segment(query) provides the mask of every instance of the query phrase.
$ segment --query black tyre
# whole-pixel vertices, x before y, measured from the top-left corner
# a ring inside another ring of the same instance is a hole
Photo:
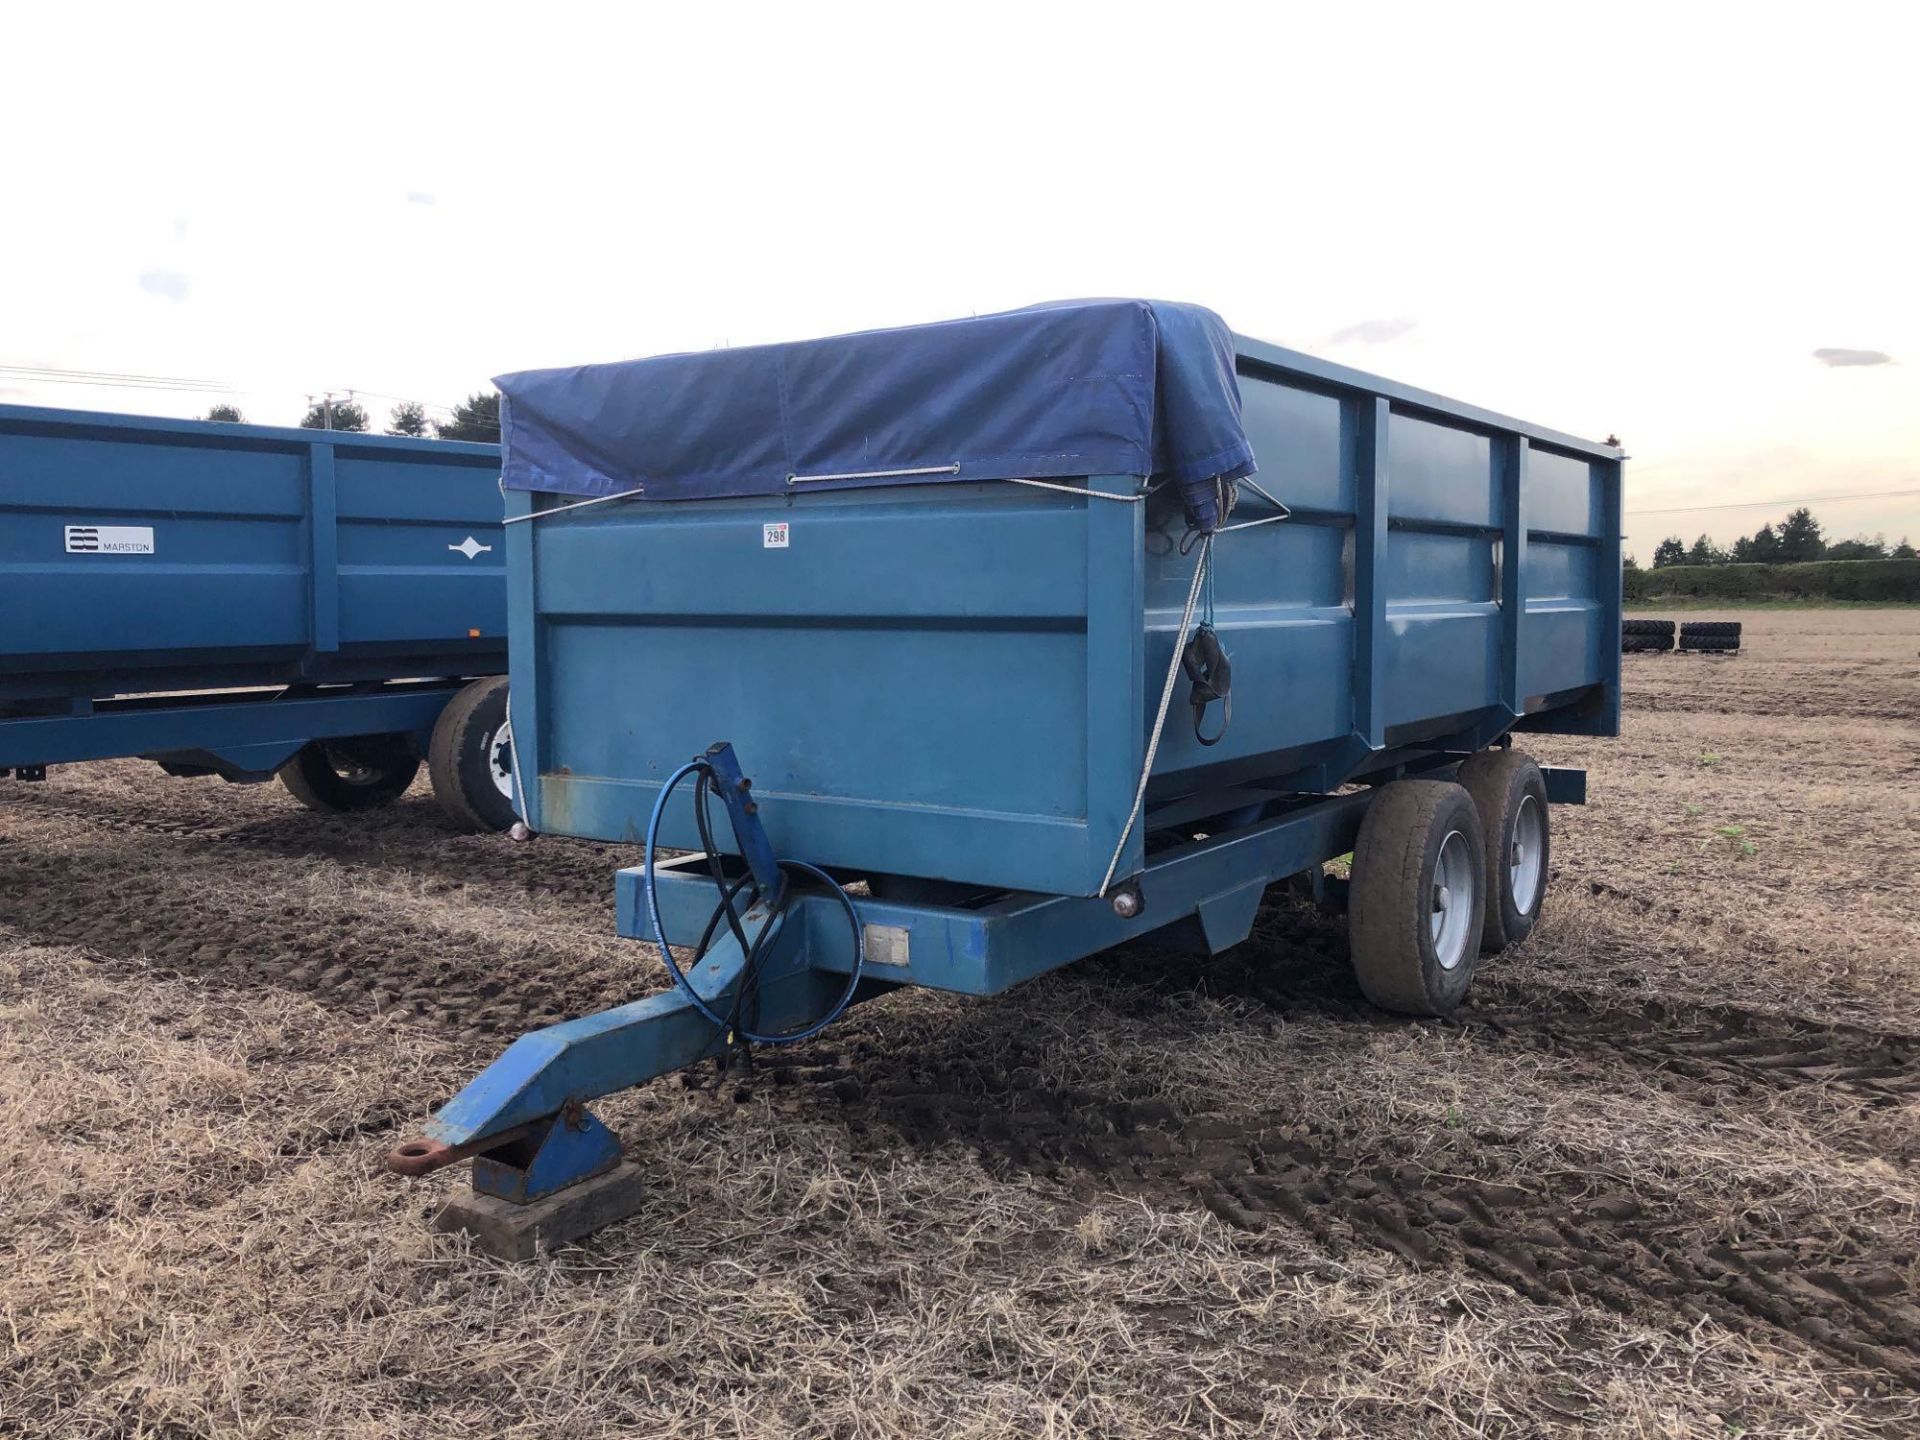
[[[1691,653],[1714,652],[1721,653],[1737,651],[1742,643],[1737,637],[1713,636],[1684,637],[1680,644],[1681,651]]]
[[[1525,940],[1533,931],[1542,910],[1548,882],[1551,850],[1549,806],[1544,779],[1536,762],[1521,752],[1509,749],[1481,752],[1469,758],[1458,770],[1458,782],[1473,799],[1486,836],[1485,905],[1481,944],[1482,953],[1492,954]]]
[[[1468,992],[1478,960],[1483,925],[1486,860],[1483,828],[1475,803],[1463,786],[1443,781],[1402,780],[1384,786],[1363,819],[1353,856],[1349,903],[1349,932],[1354,970],[1364,993],[1376,1006],[1410,1015],[1445,1015],[1458,1007]]]
[[[309,809],[325,813],[354,813],[384,806],[404,794],[416,776],[421,762],[405,735],[359,737],[310,742],[279,768],[278,777],[290,793]]]
[[[428,766],[435,798],[456,824],[471,831],[503,831],[517,820],[513,805],[513,771],[507,715],[508,681],[504,675],[474,681],[461,689],[442,711],[430,740]]]
[[[1657,619],[1629,618],[1622,621],[1622,633],[1624,637],[1657,637],[1670,643],[1675,635],[1676,623],[1671,620]]]
[[[1709,637],[1738,639],[1742,631],[1742,622],[1708,621],[1684,622],[1679,629],[1683,639]]]
[[[1626,635],[1622,638],[1622,653],[1666,653],[1673,647],[1670,639],[1652,636]]]

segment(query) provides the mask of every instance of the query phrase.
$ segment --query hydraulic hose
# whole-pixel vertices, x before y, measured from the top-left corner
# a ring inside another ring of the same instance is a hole
[[[711,845],[707,849],[720,899],[695,952],[694,965],[703,959],[724,914],[743,951],[743,965],[732,1012],[723,1017],[702,999],[676,961],[664,934],[655,884],[655,862],[658,828],[668,800],[679,783],[691,774],[700,773],[704,784],[695,805],[703,805],[705,786],[716,778],[709,762],[699,757],[678,768],[663,785],[651,812],[643,852],[643,884],[652,932],[668,974],[692,1007],[719,1030],[757,1044],[792,1044],[815,1036],[841,1016],[851,1003],[864,970],[864,929],[847,890],[824,871],[804,861],[780,860],[783,882],[778,893],[770,899],[768,919],[749,947],[733,904],[740,891],[752,882],[749,874],[729,885],[718,867],[718,857]],[[742,1003],[756,980],[756,966],[783,922],[793,888],[784,881],[788,871],[813,877],[835,894],[848,919],[854,939],[854,962],[843,991],[824,1015],[798,1030],[773,1034],[748,1029],[738,1023]],[[706,840],[711,838],[703,809],[698,822]],[[755,885],[750,907],[761,893]]]

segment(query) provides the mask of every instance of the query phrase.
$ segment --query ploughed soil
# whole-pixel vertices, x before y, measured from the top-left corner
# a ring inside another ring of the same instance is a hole
[[[651,1185],[637,1218],[532,1263],[504,1266],[425,1225],[457,1176],[406,1183],[379,1170],[383,1152],[520,1032],[659,988],[658,959],[612,936],[611,875],[631,851],[546,837],[527,845],[452,833],[421,786],[386,813],[312,816],[279,789],[172,780],[137,762],[72,768],[0,792],[0,1434],[67,1435],[1353,1435],[1920,1435],[1920,610],[1748,611],[1738,656],[1626,656],[1627,732],[1619,741],[1533,740],[1539,759],[1590,768],[1590,805],[1557,810],[1548,916],[1527,945],[1487,962],[1461,1015],[1415,1024],[1373,1011],[1349,976],[1344,922],[1276,894],[1248,943],[1210,961],[1133,946],[986,1002],[907,992],[863,1007],[816,1041],[601,1102]]]

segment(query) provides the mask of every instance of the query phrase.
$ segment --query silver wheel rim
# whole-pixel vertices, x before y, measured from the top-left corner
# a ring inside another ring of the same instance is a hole
[[[1443,970],[1452,971],[1459,967],[1469,955],[1472,938],[1469,933],[1478,878],[1469,843],[1462,832],[1455,830],[1446,834],[1436,860],[1431,895],[1430,933],[1437,961]]]
[[[488,773],[496,790],[511,803],[513,799],[513,778],[510,731],[504,723],[488,734],[485,740],[485,751]]]
[[[1524,916],[1532,914],[1537,904],[1544,879],[1545,821],[1542,809],[1533,796],[1525,795],[1516,813],[1510,844],[1509,863],[1509,886],[1515,913]]]

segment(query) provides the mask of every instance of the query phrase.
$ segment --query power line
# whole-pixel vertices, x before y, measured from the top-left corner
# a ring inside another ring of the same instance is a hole
[[[1743,502],[1730,502],[1625,511],[1626,516],[1655,515],[1744,508],[1773,508],[1831,503],[1845,501],[1902,497],[1920,495],[1920,488],[1838,495],[1831,495]]]
[[[0,379],[46,384],[82,385],[124,390],[151,390],[190,394],[231,394],[244,393],[231,386],[207,382],[177,381],[161,377],[116,376],[81,372],[63,372],[24,367],[0,366]]]
[[[411,397],[370,390],[351,386],[353,394],[368,396],[405,404],[417,404],[427,409],[443,412],[451,416],[457,416],[462,407],[435,402],[429,402]],[[496,422],[469,422],[477,428],[487,430],[498,436],[501,429]]]
[[[40,379],[58,383],[81,383],[135,387],[169,387],[209,392],[232,392],[236,388],[226,382],[189,379],[185,377],[144,375],[127,372],[67,369],[53,367],[0,364],[0,372],[14,379]]]
[[[0,378],[98,386],[104,388],[145,389],[175,389],[194,393],[260,395],[290,394],[295,392],[249,391],[226,382],[193,379],[185,377],[19,365],[0,364]],[[427,408],[453,414],[460,408],[455,405],[419,400],[415,397],[375,391],[359,386],[338,386],[330,389],[403,403],[418,403]]]
[[[416,397],[375,391],[362,387],[342,387],[351,389],[354,393],[401,403],[414,403],[429,409],[439,410],[453,413],[457,411],[457,406],[421,400]]]
[[[144,375],[127,372],[75,370],[50,367],[0,364],[0,379],[40,383],[79,385],[116,390],[139,390],[189,394],[225,395],[259,399],[289,397],[296,392],[245,390],[224,382],[199,380],[184,377]],[[413,403],[454,417],[461,407],[356,387],[334,387],[346,391],[349,399],[357,395],[403,403]],[[474,421],[475,427],[499,435],[499,425]],[[316,395],[311,392],[304,397],[310,406]]]

